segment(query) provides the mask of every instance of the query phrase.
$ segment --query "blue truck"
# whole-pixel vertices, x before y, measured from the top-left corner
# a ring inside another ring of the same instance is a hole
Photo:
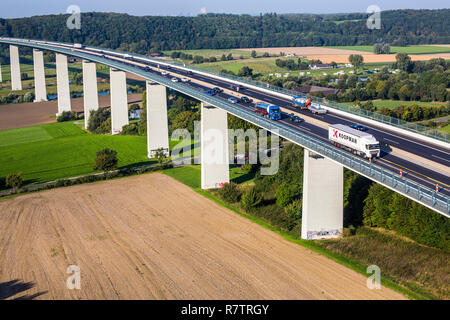
[[[267,103],[257,103],[255,106],[254,112],[264,116],[265,117],[267,117],[272,120],[280,120],[281,118],[281,111],[279,107],[280,106],[265,104]]]

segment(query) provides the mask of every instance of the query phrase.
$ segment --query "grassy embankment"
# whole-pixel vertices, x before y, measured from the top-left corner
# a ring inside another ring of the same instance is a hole
[[[382,107],[386,107],[387,108],[392,109],[398,106],[410,106],[415,105],[423,107],[438,107],[444,105],[446,105],[446,102],[430,102],[412,101],[390,100],[372,100],[374,106],[378,107],[378,108]]]
[[[323,240],[307,241],[299,238],[299,235],[284,231],[274,227],[262,219],[246,213],[240,208],[239,204],[228,204],[221,200],[214,191],[205,191],[200,188],[200,166],[188,166],[165,170],[164,173],[174,178],[190,187],[195,191],[242,216],[278,234],[287,240],[305,247],[322,254],[366,276],[366,267],[374,264],[380,267],[382,274],[382,284],[400,292],[413,299],[448,299],[450,295],[448,283],[448,253],[441,250],[420,245],[410,240],[385,231],[366,228],[359,228],[355,235],[335,240]],[[243,183],[251,183],[251,177]]]

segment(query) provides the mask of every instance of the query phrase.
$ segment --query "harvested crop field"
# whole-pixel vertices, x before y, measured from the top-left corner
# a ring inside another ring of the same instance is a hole
[[[191,189],[166,175],[155,173],[111,181],[52,190],[0,201],[0,298],[75,299],[403,299],[402,295],[384,287],[380,290],[367,290],[365,277],[305,248],[287,241],[276,234],[226,209],[196,193]],[[81,271],[81,290],[68,290],[66,286],[66,270],[69,265],[78,265]]]
[[[288,54],[295,54],[299,57],[304,57],[310,60],[315,59],[319,59],[324,63],[329,63],[333,62],[340,63],[348,63],[348,57],[352,54],[359,54],[363,56],[365,63],[372,63],[395,62],[395,54],[376,54],[364,51],[351,50],[321,47],[279,47],[274,48],[263,48],[241,49],[249,51],[255,50],[260,53],[267,52],[271,54],[278,54],[281,52]],[[422,60],[429,60],[433,58],[439,58],[450,59],[450,53],[439,53],[435,54],[425,54],[409,55],[413,61]]]
[[[0,130],[12,129],[51,123],[55,123],[56,119],[55,115],[58,111],[58,105],[56,100],[43,102],[0,105]],[[75,98],[71,100],[72,107],[72,111],[83,112],[84,105],[83,98]],[[99,96],[99,107],[105,107],[110,106],[110,96]],[[142,99],[142,94],[132,94],[128,96],[128,103],[140,103]]]

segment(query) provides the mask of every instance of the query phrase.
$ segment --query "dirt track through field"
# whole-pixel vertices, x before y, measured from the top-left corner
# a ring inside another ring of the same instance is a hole
[[[405,297],[389,289],[367,290],[365,277],[305,248],[289,242],[272,232],[224,208],[196,193],[186,186],[163,174],[155,173],[105,182],[57,189],[0,201],[0,298],[19,298],[24,296],[42,299],[400,299]],[[81,270],[81,290],[67,290],[66,285],[68,265],[78,265]]]
[[[4,130],[52,123],[56,122],[55,114],[58,112],[57,100],[43,102],[0,105],[0,130]],[[83,112],[84,104],[82,96],[81,98],[77,98],[71,99],[71,103],[72,111]],[[132,94],[128,96],[128,103],[136,103],[140,104],[142,99],[142,94]],[[110,96],[99,96],[99,107],[105,107],[110,106]]]

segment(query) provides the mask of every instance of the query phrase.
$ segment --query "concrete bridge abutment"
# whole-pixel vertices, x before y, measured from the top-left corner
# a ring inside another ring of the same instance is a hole
[[[302,217],[302,238],[310,240],[324,238],[335,238],[339,237],[343,229],[343,190],[344,186],[343,175],[343,166],[310,151],[305,148],[304,157],[304,171]]]
[[[154,158],[158,149],[162,148],[167,158],[170,154],[169,145],[168,124],[167,111],[167,94],[166,87],[162,85],[150,81],[146,81],[147,123],[147,136],[148,158]]]
[[[11,79],[11,87],[12,91],[15,91],[22,90],[21,76],[20,65],[19,53],[18,46],[16,46],[10,45],[10,57]]]
[[[228,133],[227,112],[221,109],[212,106],[202,102],[201,109],[201,185],[202,189],[210,189],[219,188],[230,181],[229,174],[229,148]]]
[[[68,67],[67,56],[62,54],[56,53],[56,63],[57,85],[57,89],[58,111],[58,115],[65,111],[71,111],[71,102],[68,71]]]
[[[122,133],[122,127],[129,124],[128,115],[128,104],[127,95],[126,76],[126,72],[111,68],[110,71],[110,87],[111,109],[111,118],[112,134],[114,135]]]
[[[34,102],[40,102],[47,101],[46,83],[45,76],[44,61],[43,56],[43,52],[37,49],[33,49],[33,63],[34,71],[35,93],[35,98]]]
[[[82,63],[83,75],[83,92],[84,108],[85,128],[87,128],[90,114],[91,110],[92,111],[98,110],[99,106],[98,94],[97,79],[96,67],[96,63],[85,60],[84,59]]]

